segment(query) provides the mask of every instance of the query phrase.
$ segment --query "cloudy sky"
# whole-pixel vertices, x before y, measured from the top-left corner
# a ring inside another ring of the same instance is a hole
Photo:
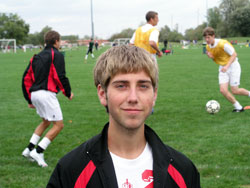
[[[113,33],[118,33],[124,29],[129,28],[135,29],[143,22],[145,22],[145,15],[147,11],[152,10],[158,12],[160,21],[157,27],[160,28],[167,25],[172,29],[178,24],[179,31],[183,33],[187,29],[194,28],[199,24],[206,20],[206,8],[211,8],[219,5],[222,0],[92,0],[93,4],[93,10],[94,30],[95,36],[103,38],[109,38]],[[45,26],[49,26],[58,31],[62,35],[79,35],[79,37],[83,37],[87,35],[91,36],[91,0],[0,0],[0,13],[17,13],[26,23],[30,25],[30,33],[40,32]]]

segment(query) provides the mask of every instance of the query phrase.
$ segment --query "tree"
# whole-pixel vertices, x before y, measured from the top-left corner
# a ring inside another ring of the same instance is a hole
[[[44,45],[44,36],[47,32],[52,30],[52,28],[48,26],[45,26],[39,34],[38,37],[39,43],[42,45]]]
[[[186,30],[185,33],[185,39],[188,40],[202,40],[203,36],[203,31],[206,26],[206,23],[204,23],[198,26],[194,29],[191,28]]]
[[[67,40],[71,43],[76,43],[79,38],[79,36],[77,35],[68,35],[66,36],[61,36],[61,40]]]
[[[24,22],[17,14],[10,14],[8,15],[4,13],[0,13],[0,38],[12,39],[16,39],[17,44],[19,44],[23,43],[25,39],[28,35],[29,31],[29,25]]]
[[[168,37],[168,36],[171,31],[170,29],[166,24],[164,27],[160,29],[160,32],[159,41],[161,41],[161,42],[169,38]]]
[[[171,31],[168,36],[168,41],[175,42],[179,42],[184,39],[183,35],[176,30],[172,31]]]
[[[231,18],[231,22],[232,28],[236,31],[238,31],[241,36],[250,36],[250,7],[246,7],[246,8],[237,9],[232,15]]]
[[[223,24],[218,27],[217,30],[220,31],[221,36],[225,37],[232,36],[236,36],[239,32],[236,30],[234,28],[231,21],[232,16],[236,14],[234,13],[239,9],[246,8],[244,7],[249,7],[250,3],[249,0],[222,0],[222,1],[219,7],[220,8],[223,21]]]
[[[123,30],[119,33],[113,34],[110,38],[109,40],[112,41],[118,38],[131,38],[135,30],[130,28],[128,28]]]
[[[40,41],[39,40],[40,34],[37,32],[33,34],[29,34],[25,41],[26,44],[41,45]]]
[[[210,8],[208,11],[207,19],[208,21],[208,25],[213,28],[216,29],[218,28],[216,27],[222,23],[222,16],[219,8],[217,7],[213,7],[215,8]]]

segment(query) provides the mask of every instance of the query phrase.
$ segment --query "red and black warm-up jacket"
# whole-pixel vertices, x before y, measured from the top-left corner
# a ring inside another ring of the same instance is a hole
[[[103,129],[102,133],[94,137],[73,150],[62,158],[58,163],[52,174],[46,188],[118,188],[117,181],[114,168],[110,154],[108,150],[107,137],[108,128],[109,124],[107,123]],[[183,154],[164,144],[152,129],[145,124],[145,133],[146,139],[152,149],[153,157],[153,188],[200,188],[200,175],[193,163],[185,156]]]
[[[70,97],[71,95],[71,89],[69,81],[67,77],[66,77],[64,56],[55,48],[51,45],[47,45],[39,54],[35,55],[31,58],[30,62],[23,75],[22,84],[23,95],[30,105],[31,103],[31,92],[41,90],[46,90],[57,93],[61,90],[65,96]]]

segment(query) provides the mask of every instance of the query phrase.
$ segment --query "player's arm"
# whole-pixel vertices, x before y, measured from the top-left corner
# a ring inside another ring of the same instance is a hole
[[[212,53],[208,51],[206,53],[209,58],[214,59],[214,57]]]
[[[53,75],[56,76],[56,75],[59,76],[54,79],[57,81],[58,86],[65,96],[66,96],[71,100],[73,97],[73,93],[72,95],[70,84],[68,78],[66,77],[65,64],[64,58],[62,54],[57,54],[57,56],[54,60],[54,64],[56,71],[57,74]]]
[[[131,39],[130,40],[129,45],[133,46],[134,45],[135,37],[135,31]]]
[[[159,49],[156,42],[154,41],[149,41],[150,46],[158,52],[156,53],[160,58],[162,55],[162,53]]]
[[[224,66],[223,67],[221,70],[222,72],[226,72],[231,65],[235,60],[237,56],[237,54],[234,49],[233,47],[228,44],[225,44],[224,49],[224,51],[230,55],[230,58],[227,64]]]
[[[163,53],[162,53],[158,47],[157,42],[158,44],[159,32],[158,30],[155,30],[151,32],[149,39],[149,45],[155,50],[156,50],[157,53],[156,54],[160,57],[161,57]]]

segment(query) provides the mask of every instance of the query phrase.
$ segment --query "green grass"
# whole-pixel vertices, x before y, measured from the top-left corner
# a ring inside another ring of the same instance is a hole
[[[159,135],[165,143],[187,155],[196,164],[201,176],[201,183],[203,188],[237,188],[250,187],[250,111],[238,114],[231,113],[233,106],[223,98],[219,91],[217,76],[219,67],[202,54],[202,46],[189,49],[183,49],[175,45],[173,55],[164,56],[158,60],[160,71],[159,92],[154,114],[146,121]],[[45,158],[50,167],[41,169],[34,163],[29,162],[20,155],[26,146],[36,126],[40,123],[40,119],[34,110],[28,108],[22,94],[21,85],[21,78],[29,60],[36,51],[24,53],[20,51],[16,54],[6,54],[0,53],[0,99],[1,103],[0,108],[0,188],[9,188],[45,187],[52,172],[57,162],[61,157],[74,148],[101,131],[108,118],[104,109],[99,103],[94,85],[92,72],[94,64],[97,58],[93,59],[89,56],[88,62],[84,63],[85,49],[66,51],[66,69],[75,97],[71,102],[60,93],[58,97],[63,111],[65,128],[51,144],[45,153]],[[250,65],[249,60],[250,48],[235,46],[238,54],[242,69],[241,86],[250,90]],[[216,99],[221,105],[221,110],[218,114],[210,115],[205,110],[206,101]],[[240,96],[236,97],[242,105],[250,105],[250,98]],[[102,49],[95,53],[96,57],[106,49]]]

